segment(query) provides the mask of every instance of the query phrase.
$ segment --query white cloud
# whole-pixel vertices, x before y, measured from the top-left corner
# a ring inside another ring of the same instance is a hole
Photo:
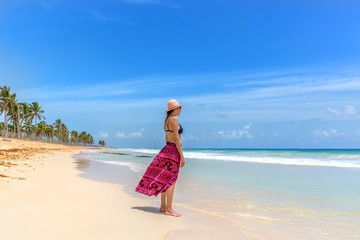
[[[199,141],[200,139],[199,138],[189,134],[187,134],[181,137],[181,138],[183,142],[186,141],[190,140],[194,140]]]
[[[340,112],[337,110],[329,107],[325,110],[328,110],[326,111],[334,115],[340,115]]]
[[[317,130],[313,131],[313,134],[316,136],[329,138],[332,137],[345,136],[345,134],[341,132],[339,132],[335,129],[332,129],[332,128],[328,130]]]
[[[141,76],[131,79],[120,79],[117,81],[83,86],[79,86],[70,90],[47,87],[36,89],[21,89],[17,92],[23,95],[29,95],[33,96],[35,91],[38,98],[47,98],[52,99],[56,97],[59,99],[69,98],[73,99],[85,99],[109,97],[122,97],[126,95],[133,101],[138,101],[132,96],[137,96],[143,92],[149,92],[150,88],[154,95],[147,99],[148,100],[156,98],[166,89],[173,87],[187,89],[201,86],[205,80],[211,86],[225,86],[230,92],[220,93],[196,94],[184,97],[183,100],[190,103],[204,104],[218,106],[220,105],[226,108],[242,105],[242,106],[259,105],[265,107],[275,104],[293,102],[310,102],[313,106],[314,103],[327,102],[333,99],[338,102],[337,94],[333,92],[352,91],[360,90],[360,84],[359,77],[331,77],[318,75],[312,76],[297,76],[281,77],[281,72],[277,73],[278,77],[272,78],[272,73],[267,73],[248,75],[236,72],[224,72],[222,73],[178,75],[172,76],[167,75]],[[91,11],[95,17],[101,18],[105,17],[100,13],[95,11]],[[241,85],[255,85],[252,87],[241,88]],[[216,117],[223,117],[225,113],[220,113]],[[308,94],[308,98],[303,98],[303,94]],[[285,71],[284,74],[290,75],[291,73]],[[316,92],[316,96],[310,94]],[[143,98],[139,101],[143,102]],[[236,84],[241,84],[240,87]],[[345,99],[342,94],[342,99]]]
[[[252,124],[250,123],[246,125],[245,124],[244,129],[248,130],[249,128],[250,130],[250,128]]]
[[[100,132],[99,132],[97,136],[100,138],[107,138],[108,137],[108,133],[102,131]]]
[[[339,110],[332,108],[329,107],[325,110],[331,114],[336,115],[357,115],[358,113],[355,107],[350,105],[346,105],[348,106],[344,106],[342,111],[340,110]]]
[[[122,132],[117,132],[117,135],[116,133],[115,137],[120,138],[126,138],[126,134]]]
[[[356,115],[357,113],[357,111],[354,106],[348,105],[350,106],[345,106],[344,109],[344,113],[347,115]]]
[[[143,136],[144,129],[140,129],[139,131],[136,131],[129,134],[129,138],[139,138]]]
[[[274,120],[281,119],[300,120],[325,117],[329,113],[336,115],[341,113],[350,116],[357,113],[355,107],[349,105],[349,101],[355,106],[360,104],[356,94],[360,87],[359,77],[353,72],[354,77],[334,75],[322,75],[309,76],[299,75],[289,72],[280,72],[275,74],[267,73],[248,75],[237,72],[178,75],[159,74],[142,76],[97,84],[91,84],[62,89],[48,86],[33,89],[29,88],[20,88],[15,91],[24,98],[20,101],[33,101],[35,96],[38,101],[46,104],[47,109],[63,109],[68,112],[77,111],[88,112],[96,110],[108,114],[128,113],[132,111],[142,111],[146,108],[154,112],[161,110],[170,98],[176,98],[184,105],[184,113],[191,114],[195,112],[207,114],[207,118],[194,118],[194,121],[246,121],[250,122],[256,119]],[[210,91],[199,94],[190,90],[202,86],[205,81],[209,85]],[[342,110],[329,107],[338,105],[347,107]],[[249,88],[239,86],[235,83],[248,84]],[[222,87],[224,91],[216,91],[217,87]],[[288,78],[280,77],[283,75],[292,76]],[[131,118],[122,120],[130,122]],[[226,83],[233,84],[228,86],[223,85]],[[171,92],[171,89],[176,89],[176,92]],[[261,84],[254,84],[261,80]]]
[[[254,138],[249,132],[251,125],[251,123],[250,123],[246,125],[241,129],[227,131],[223,130],[221,130],[214,134],[216,137],[227,138],[242,139],[246,138],[247,139],[252,139]]]
[[[115,137],[120,138],[139,138],[143,137],[143,134],[145,130],[142,127],[142,129],[132,132],[128,134],[126,134],[123,132],[117,132],[117,135],[116,133]]]

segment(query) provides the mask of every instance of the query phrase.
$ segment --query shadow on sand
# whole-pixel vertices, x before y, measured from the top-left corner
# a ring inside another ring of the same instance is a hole
[[[163,214],[165,213],[159,212],[159,208],[147,206],[136,206],[131,208],[134,209],[146,212],[157,214]]]

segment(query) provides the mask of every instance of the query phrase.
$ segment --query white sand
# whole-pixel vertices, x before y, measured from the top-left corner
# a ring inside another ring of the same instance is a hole
[[[121,185],[97,182],[79,177],[80,171],[76,170],[74,159],[70,156],[86,149],[81,147],[70,147],[56,144],[25,141],[11,139],[11,143],[0,138],[0,231],[1,239],[12,240],[29,240],[33,239],[40,240],[76,240],[137,239],[167,239],[172,231],[182,229],[181,219],[141,210],[138,208],[151,207],[151,200],[134,198],[121,191]]]

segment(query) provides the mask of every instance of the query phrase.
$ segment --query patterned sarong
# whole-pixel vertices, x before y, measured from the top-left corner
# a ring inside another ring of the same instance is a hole
[[[179,171],[180,159],[180,155],[174,143],[169,143],[169,141],[166,145],[153,160],[147,169],[135,190],[137,192],[150,196],[154,195],[156,196],[160,193],[164,192],[171,186],[176,182],[178,175]]]

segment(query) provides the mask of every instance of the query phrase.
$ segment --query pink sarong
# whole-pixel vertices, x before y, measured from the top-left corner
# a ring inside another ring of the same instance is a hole
[[[174,143],[169,143],[169,141],[166,145],[153,160],[147,169],[135,190],[137,192],[150,196],[154,195],[156,196],[160,193],[164,192],[171,186],[175,183],[178,177],[180,162],[180,155]]]

